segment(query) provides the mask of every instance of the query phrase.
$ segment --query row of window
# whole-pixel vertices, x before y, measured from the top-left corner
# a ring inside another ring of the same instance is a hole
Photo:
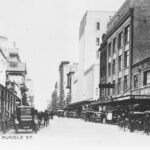
[[[128,83],[129,85],[129,76],[127,75],[124,76],[124,81],[122,82],[122,78],[120,78],[119,77],[117,86],[116,88],[116,82],[117,81],[113,80],[113,83],[111,83],[115,85],[115,88],[112,89],[112,94],[115,95],[116,93],[120,94],[122,88],[122,84],[123,84],[123,87],[124,91],[127,91],[129,87]],[[108,89],[108,93],[107,93],[109,97],[111,94],[111,89]]]
[[[100,29],[100,22],[98,22],[100,21],[96,22],[96,30],[99,31]],[[100,38],[98,36],[96,39],[96,46],[99,46],[100,44]]]
[[[150,84],[150,70],[146,71],[143,73],[143,84],[144,86]],[[138,83],[139,85],[139,75],[137,74],[135,75],[134,76],[134,89],[138,88],[139,87]]]
[[[130,29],[129,28],[131,27],[127,26],[124,31],[123,33],[123,31],[118,34],[118,39],[117,37],[113,39],[113,41],[108,44],[108,57],[111,57],[111,54],[115,54],[117,49],[117,47],[119,51],[123,46],[123,42],[125,45],[129,43],[130,33],[129,35],[130,32],[129,31]],[[118,45],[117,43],[118,41]]]
[[[108,63],[108,76],[111,76],[112,73],[114,75],[116,72],[116,59],[113,59],[112,63],[110,63],[112,62]],[[124,68],[130,67],[129,66],[129,50],[127,51],[125,51],[124,56]],[[123,68],[123,55],[120,55],[118,58],[118,69],[120,72]]]
[[[122,83],[123,85],[124,92],[128,91],[129,87],[129,77],[130,76],[126,75],[124,76],[124,80],[122,81],[123,78],[119,78],[118,81],[117,85],[116,86],[116,81],[114,79],[112,83],[113,84],[115,85],[115,88],[112,89],[112,95],[115,95],[116,93],[120,94],[122,87]],[[150,84],[150,70],[146,71],[143,73],[143,85],[147,85]],[[137,73],[135,76],[134,74],[133,87],[135,89],[139,87],[139,76]],[[111,94],[111,89],[107,89],[107,95],[110,96]],[[102,92],[104,92],[104,89],[102,89]]]

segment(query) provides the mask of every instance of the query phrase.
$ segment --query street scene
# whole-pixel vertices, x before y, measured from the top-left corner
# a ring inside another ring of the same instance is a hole
[[[7,135],[3,136],[8,140],[1,139],[0,142],[4,141],[3,142],[3,144],[7,144],[10,142],[13,146],[13,144],[17,144],[19,140],[19,144],[24,141],[29,144],[32,144],[37,146],[50,144],[52,146],[71,146],[69,145],[80,146],[128,146],[126,145],[134,146],[138,146],[140,145],[145,146],[149,146],[149,137],[144,134],[141,132],[137,132],[133,133],[121,131],[117,126],[107,125],[88,122],[84,122],[83,120],[78,119],[58,118],[56,115],[53,120],[50,120],[50,124],[46,127],[45,128],[41,128],[37,135],[35,134],[30,131],[26,133],[26,132],[22,130],[16,135],[15,135],[18,140],[14,139],[9,140],[10,136],[12,139],[14,134],[14,130],[10,130]],[[30,137],[31,135],[32,140],[28,139],[26,139],[26,135]],[[21,135],[24,140],[18,139],[21,138]],[[12,141],[14,142],[12,144],[11,141]]]
[[[3,7],[0,10],[0,145],[7,146],[23,144],[42,146],[76,146],[80,147],[85,146],[137,146],[139,145],[146,146],[150,145],[150,45],[150,0],[144,0],[107,0],[56,0],[34,0],[26,1],[22,0],[6,1],[0,0]]]

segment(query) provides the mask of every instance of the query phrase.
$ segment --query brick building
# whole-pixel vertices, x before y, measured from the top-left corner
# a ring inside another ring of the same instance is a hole
[[[125,2],[113,17],[110,21],[107,26],[107,30],[105,39],[101,45],[100,49],[101,53],[101,58],[104,54],[106,59],[100,59],[100,69],[102,70],[105,65],[107,69],[101,74],[100,79],[100,83],[104,83],[109,84],[109,83],[115,86],[114,88],[101,88],[102,91],[100,95],[100,100],[97,102],[95,102],[95,105],[99,105],[100,110],[106,111],[104,110],[113,111],[117,108],[126,110],[129,109],[143,111],[150,110],[150,59],[150,41],[149,43],[150,35],[150,0],[126,0]],[[102,95],[104,90],[105,95]]]

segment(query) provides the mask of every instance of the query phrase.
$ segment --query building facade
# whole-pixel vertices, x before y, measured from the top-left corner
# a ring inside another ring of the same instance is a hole
[[[0,85],[1,83],[4,87],[5,86],[6,78],[6,70],[8,61],[7,56],[7,45],[8,41],[7,37],[1,36],[0,37]]]
[[[30,106],[34,106],[34,87],[33,80],[28,76],[27,75],[25,83],[27,88],[27,93],[26,91],[27,95],[27,101]]]
[[[74,64],[70,64],[70,69],[67,75],[67,88],[69,89],[67,97],[67,104],[70,104],[74,102],[75,100],[76,102],[74,95],[75,97],[76,89],[75,74],[77,74],[78,68],[78,63],[72,63]]]
[[[98,50],[101,43],[101,37],[104,32],[106,32],[107,24],[110,19],[113,14],[114,16],[114,12],[106,11],[87,11],[84,16],[82,20],[81,19],[79,34],[79,73],[78,92],[78,96],[77,100],[79,101],[83,101],[87,99],[86,95],[90,92],[94,92],[92,88],[91,90],[93,91],[89,91],[85,93],[86,90],[90,88],[88,83],[85,82],[88,81],[88,76],[87,71],[90,70],[91,66],[97,64],[99,64]],[[100,70],[96,69],[97,73],[97,81],[99,80],[98,75],[99,77],[99,71]],[[97,82],[96,90],[98,88],[99,82]]]
[[[26,105],[27,104],[26,97],[26,91],[27,91],[25,83],[26,79],[27,70],[26,69],[26,64],[22,62],[21,63],[20,57],[18,52],[18,48],[14,47],[13,48],[9,48],[8,51],[8,62],[6,72],[6,88],[8,89],[15,94],[21,99],[22,99],[22,104]]]
[[[107,88],[101,87],[104,93],[101,93],[100,98],[100,109],[103,110],[103,106],[108,110],[113,110],[113,107],[119,107],[119,105],[121,109],[129,109],[141,111],[150,110],[150,105],[148,101],[150,98],[149,74],[150,54],[149,47],[150,49],[150,42],[149,44],[150,35],[149,31],[150,25],[150,20],[148,19],[150,16],[150,0],[137,0],[139,1],[131,0],[126,0],[126,1],[112,18],[107,26],[106,38],[103,42],[100,49],[101,55],[105,55],[106,60],[101,58],[100,62],[101,64],[100,66],[101,70],[106,65],[106,70],[100,77],[100,83],[102,82],[114,85],[114,89],[107,86]]]
[[[83,87],[84,100],[92,101],[100,99],[99,98],[99,89],[98,85],[99,81],[99,75],[98,73],[99,69],[99,65],[97,64],[92,65],[89,69],[88,69],[85,71],[84,76],[84,89]]]
[[[70,67],[69,64],[71,62],[67,61],[63,61],[60,63],[59,70],[59,81],[60,87],[59,85],[60,89],[59,87],[60,90],[59,95],[59,109],[63,109],[64,107],[64,105],[65,107],[67,103],[66,102],[67,94],[69,90],[65,87],[67,87],[67,75],[69,72]]]

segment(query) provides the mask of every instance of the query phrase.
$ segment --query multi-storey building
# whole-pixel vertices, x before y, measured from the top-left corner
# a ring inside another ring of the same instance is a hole
[[[101,43],[101,37],[104,32],[106,32],[107,26],[108,21],[110,20],[112,15],[114,15],[114,12],[108,11],[87,11],[84,16],[80,24],[79,37],[79,70],[78,85],[77,100],[78,102],[85,101],[97,100],[99,96],[99,67],[97,67],[99,63],[98,50],[99,47]],[[97,97],[93,95],[95,95],[96,92]]]
[[[65,87],[67,87],[67,75],[69,71],[70,68],[69,63],[71,62],[67,61],[63,61],[60,63],[59,70],[59,76],[60,74],[59,79],[59,85],[60,83],[59,90],[60,88],[59,97],[59,109],[63,109],[64,107],[65,105],[66,107],[66,102],[67,94],[69,90]]]
[[[74,98],[73,93],[77,92],[76,91],[76,87],[75,89],[76,86],[76,83],[74,83],[75,78],[74,80],[74,74],[76,74],[78,70],[78,63],[72,63],[74,64],[70,65],[70,69],[67,75],[67,88],[69,89],[67,97],[67,104],[73,103],[74,100],[71,98]]]
[[[26,82],[25,80],[26,84],[25,82],[27,89],[27,93],[26,91],[27,95],[27,101],[30,106],[34,106],[34,88],[33,81],[28,75],[26,78]]]
[[[150,110],[150,106],[149,102],[150,96],[150,87],[149,83],[150,73],[150,41],[149,43],[150,35],[149,29],[150,27],[150,0],[126,0],[125,2],[117,12],[112,18],[108,24],[107,27],[106,37],[100,49],[101,55],[105,55],[105,59],[101,59],[101,64],[100,68],[106,67],[105,73],[100,75],[100,82],[101,84],[104,78],[104,83],[110,83],[116,86],[112,89],[108,87],[102,89],[106,91],[105,95],[101,94],[101,99],[105,100],[105,105],[101,100],[100,105],[108,109],[113,109],[109,106],[117,106],[123,109],[127,109],[146,110]]]
[[[54,90],[51,95],[51,100],[47,108],[48,111],[51,112],[56,112],[57,111],[59,107],[57,106],[59,106],[58,103],[59,105],[58,101],[59,103],[58,98],[58,92],[59,94],[58,88],[59,84],[58,86],[58,82],[56,82],[54,88]]]
[[[77,95],[78,89],[77,90],[78,86],[78,67],[77,69],[72,75],[71,86],[72,84],[71,91],[71,103],[74,103],[78,101],[77,99]]]
[[[21,99],[22,99],[22,103],[25,104],[26,104],[26,94],[25,94],[26,92],[25,79],[27,72],[26,68],[26,64],[22,62],[21,63],[20,57],[18,52],[18,48],[14,47],[15,48],[9,48],[8,51],[8,61],[9,61],[7,65],[6,74],[6,85],[7,89],[8,89],[15,94]]]
[[[8,39],[6,37],[0,36],[0,85],[1,83],[4,87],[5,86],[6,78],[6,70],[8,61],[7,56],[7,47]]]

